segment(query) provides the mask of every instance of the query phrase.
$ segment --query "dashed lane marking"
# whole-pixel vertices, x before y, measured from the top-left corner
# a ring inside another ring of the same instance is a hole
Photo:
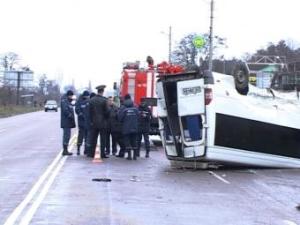
[[[230,184],[230,182],[225,179],[217,174],[211,171],[207,171],[210,172],[208,173],[212,175],[223,182],[227,184]]]
[[[61,160],[62,156],[61,157],[62,151],[63,150],[61,150],[52,162],[47,168],[46,170],[41,176],[24,199],[15,209],[10,215],[5,222],[4,225],[14,225],[18,218],[22,213],[26,207],[32,200],[39,190],[45,181],[49,176],[54,169],[55,171],[55,167],[58,168],[57,165]],[[76,138],[75,134],[71,139],[71,146],[73,145],[76,139]],[[66,160],[67,157],[62,158]]]

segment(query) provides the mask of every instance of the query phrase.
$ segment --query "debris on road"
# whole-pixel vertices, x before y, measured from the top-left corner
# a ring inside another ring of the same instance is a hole
[[[97,182],[111,182],[112,180],[108,178],[93,178],[92,181]]]

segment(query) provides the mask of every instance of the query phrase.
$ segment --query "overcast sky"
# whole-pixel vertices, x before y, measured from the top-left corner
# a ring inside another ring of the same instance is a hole
[[[74,79],[76,86],[86,86],[91,78],[93,86],[104,84],[111,86],[113,82],[119,80],[123,61],[144,61],[147,55],[151,55],[156,62],[168,59],[168,28],[171,24],[173,31],[173,44],[186,34],[193,32],[201,34],[209,31],[209,0],[149,0],[37,0],[0,0],[0,19],[1,23],[0,42],[0,53],[12,51],[20,55],[24,64],[30,66],[37,74],[46,73],[51,79],[63,74],[65,84]],[[300,39],[300,30],[298,26],[300,19],[299,9],[300,5],[300,0],[215,0],[215,34],[227,38],[228,48],[218,53],[227,57],[240,56],[247,52],[252,52],[270,42],[276,42],[281,39],[294,40],[296,44]]]

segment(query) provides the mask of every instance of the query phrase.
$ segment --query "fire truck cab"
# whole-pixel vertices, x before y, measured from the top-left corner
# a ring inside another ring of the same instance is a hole
[[[157,114],[156,111],[157,102],[156,95],[156,76],[154,68],[150,63],[147,68],[140,68],[140,61],[134,62],[127,62],[123,64],[123,69],[122,71],[119,92],[119,96],[122,97],[126,95],[126,94],[130,94],[135,105],[138,106],[141,102],[142,99],[147,102],[147,103],[150,108],[152,113],[152,117],[150,129],[150,135],[159,135]]]

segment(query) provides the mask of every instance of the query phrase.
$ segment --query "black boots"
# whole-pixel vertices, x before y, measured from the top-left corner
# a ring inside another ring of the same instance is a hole
[[[77,154],[79,157],[80,153],[80,146],[78,144],[77,149]]]
[[[145,157],[148,158],[149,158],[149,154],[150,150],[146,150],[146,152]]]
[[[138,149],[133,149],[134,156],[133,154],[133,160],[137,160],[137,157],[139,157],[139,153],[138,155],[139,152]]]
[[[127,160],[132,160],[131,154],[131,150],[126,151],[128,152],[128,155]]]
[[[66,145],[64,145],[63,148],[62,156],[69,156],[73,154],[74,153],[68,152],[68,146]]]

